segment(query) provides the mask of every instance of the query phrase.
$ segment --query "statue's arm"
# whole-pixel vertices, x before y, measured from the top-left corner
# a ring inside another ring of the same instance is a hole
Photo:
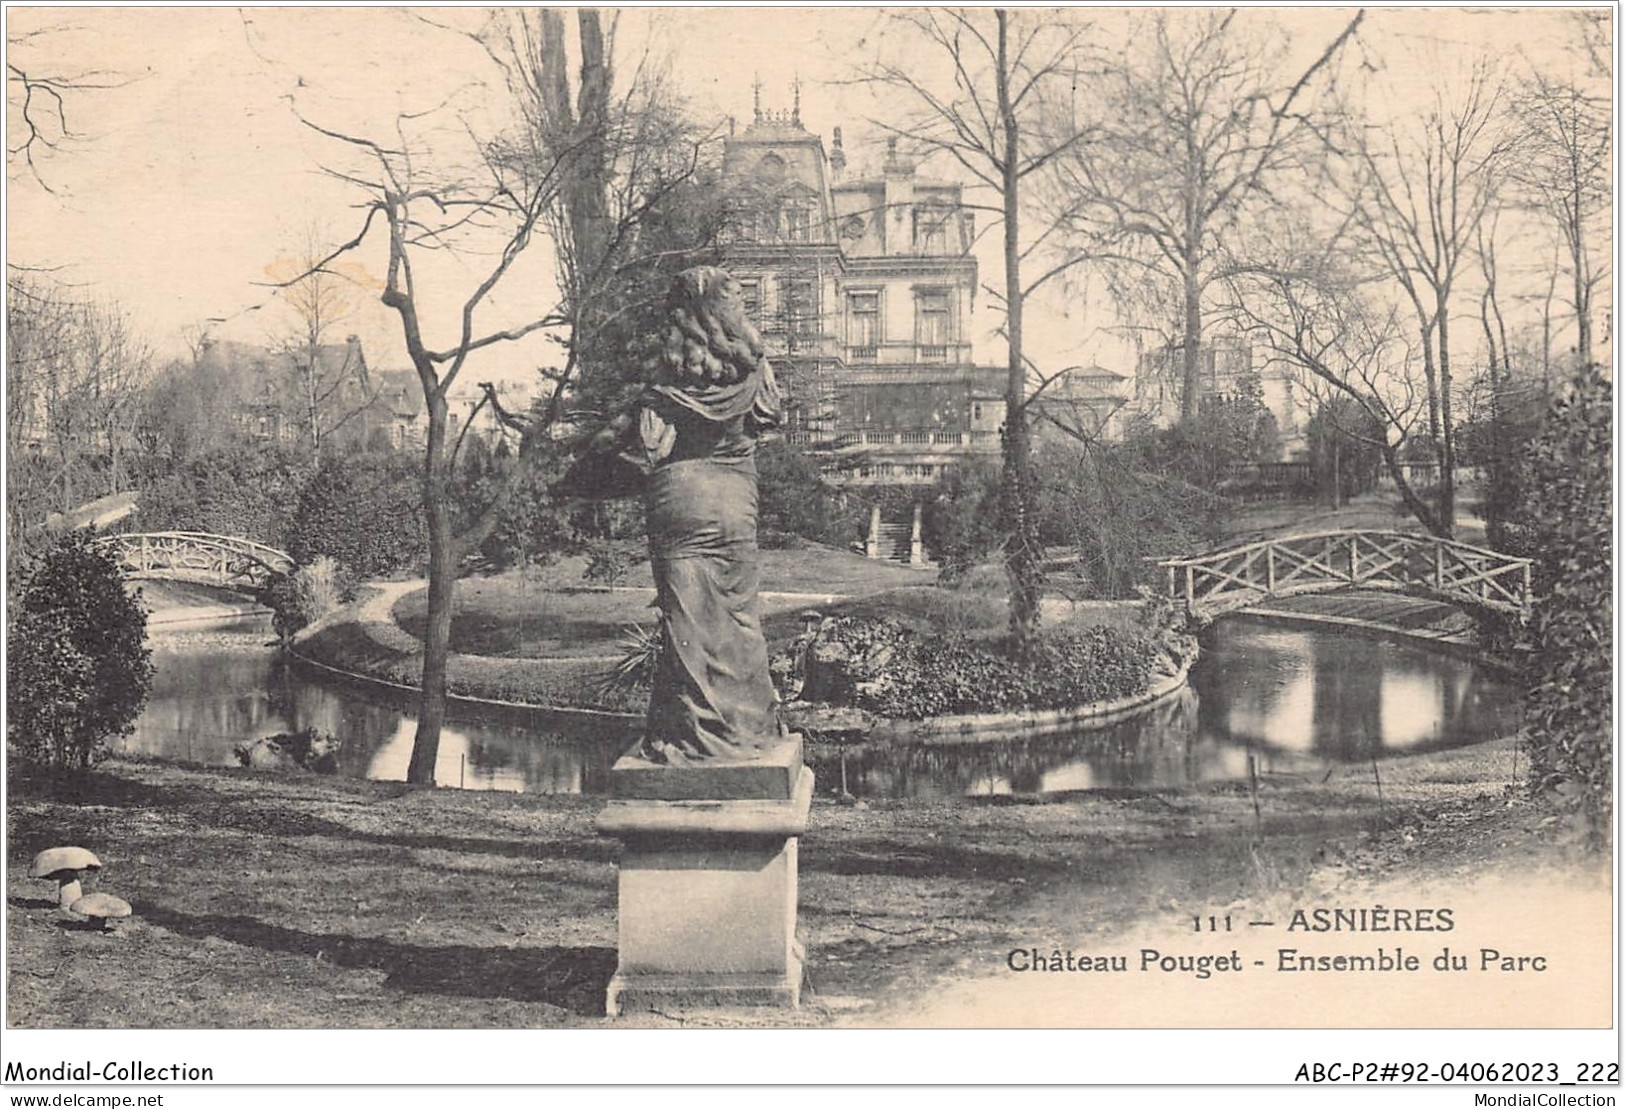
[[[617,499],[641,495],[647,477],[654,464],[643,444],[642,411],[620,413],[592,437],[561,479],[550,487],[550,492],[557,496],[599,500]]]
[[[638,453],[635,461],[641,465],[646,473],[668,457],[671,453],[676,441],[677,431],[675,425],[651,405],[645,404],[639,413],[637,421],[638,428],[636,449]]]
[[[749,416],[753,430],[758,431],[779,426],[783,415],[783,398],[770,362],[764,360],[762,364],[762,380]]]

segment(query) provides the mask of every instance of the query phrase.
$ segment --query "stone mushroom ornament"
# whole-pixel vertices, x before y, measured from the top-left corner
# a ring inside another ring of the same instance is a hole
[[[94,892],[77,899],[70,907],[70,911],[86,918],[93,928],[100,931],[111,931],[116,920],[131,916],[132,908],[126,901],[113,895],[100,892]]]
[[[69,908],[82,897],[82,879],[87,872],[100,869],[102,865],[94,854],[82,847],[59,847],[46,850],[36,856],[28,871],[28,876],[35,879],[56,881],[59,885],[58,898],[60,908]]]

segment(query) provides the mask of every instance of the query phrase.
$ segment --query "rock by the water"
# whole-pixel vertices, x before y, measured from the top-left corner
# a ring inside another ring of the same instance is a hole
[[[792,731],[799,732],[815,740],[844,740],[863,739],[874,727],[878,719],[873,714],[857,708],[802,702],[794,702],[781,707],[780,714],[786,726]]]

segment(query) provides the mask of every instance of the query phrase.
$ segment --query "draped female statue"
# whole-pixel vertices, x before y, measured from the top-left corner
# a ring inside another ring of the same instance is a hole
[[[721,269],[697,266],[678,275],[668,295],[664,328],[645,386],[634,407],[611,420],[559,486],[561,492],[597,498],[626,495],[641,486],[661,624],[659,654],[644,737],[635,753],[653,762],[677,766],[712,760],[748,760],[782,739],[758,608],[757,479],[754,455],[759,434],[779,421],[780,396],[758,332],[748,319],[737,282]]]

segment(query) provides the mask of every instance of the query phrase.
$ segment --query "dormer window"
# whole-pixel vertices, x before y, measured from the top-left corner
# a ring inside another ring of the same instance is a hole
[[[939,203],[928,203],[917,206],[914,212],[914,244],[917,251],[924,254],[944,254],[949,253],[947,231],[951,213],[948,207]]]
[[[795,205],[790,205],[783,210],[783,218],[784,240],[794,242],[806,242],[809,238],[809,213],[806,208]]]

